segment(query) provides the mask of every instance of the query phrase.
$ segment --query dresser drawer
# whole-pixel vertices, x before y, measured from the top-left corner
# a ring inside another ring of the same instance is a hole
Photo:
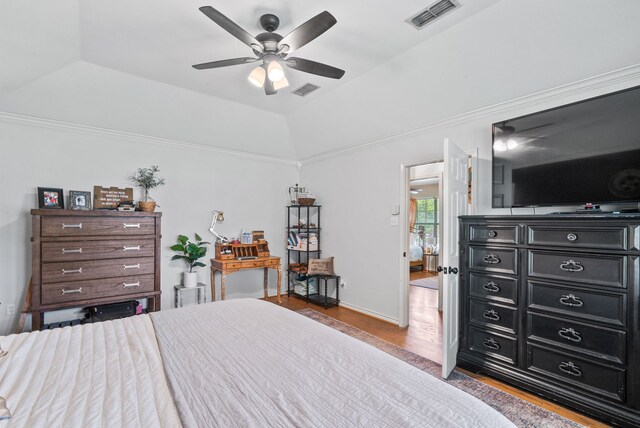
[[[470,351],[486,355],[513,365],[517,365],[517,355],[518,343],[516,338],[498,334],[474,327],[470,326],[467,346]]]
[[[469,241],[472,243],[494,243],[517,244],[519,243],[519,227],[516,225],[475,225],[473,224],[469,226]]]
[[[90,279],[119,277],[148,274],[153,274],[155,269],[155,259],[152,257],[137,258],[84,261],[77,261],[46,263],[42,263],[42,280],[43,284],[86,280]]]
[[[626,332],[565,319],[538,314],[528,313],[527,331],[528,339],[542,341],[557,346],[584,353],[591,357],[610,361],[615,363],[624,364],[626,360]]]
[[[599,255],[579,253],[563,253],[548,251],[528,250],[528,277],[550,279],[573,282],[585,285],[597,285],[613,287],[626,287],[627,258],[622,255]]]
[[[42,245],[41,257],[43,262],[51,262],[104,259],[117,258],[140,257],[153,257],[155,252],[155,240],[151,239],[134,239],[124,240],[88,241],[43,242]]]
[[[623,226],[613,227],[590,228],[582,227],[571,227],[565,226],[561,227],[549,226],[533,225],[528,227],[528,242],[530,245],[551,246],[556,246],[580,248],[588,248],[608,250],[627,250],[628,237],[627,228]]]
[[[70,217],[60,217],[43,217],[41,227],[43,237],[80,236],[101,236],[124,235],[155,235],[155,217],[84,217],[80,216]]]
[[[590,321],[604,322],[618,326],[625,326],[627,315],[627,298],[626,294],[601,291],[590,291],[573,287],[566,287],[533,281],[527,281],[528,291],[528,308],[544,310],[553,312],[574,318]]]
[[[518,271],[517,260],[518,251],[515,249],[475,246],[469,246],[469,268],[472,269],[489,271],[493,272],[517,275]]]
[[[125,296],[133,294],[149,292],[154,291],[154,275],[144,275],[140,276],[131,276],[118,278],[98,279],[65,283],[47,284],[42,286],[42,293],[41,297],[42,305],[61,304],[89,299],[119,296]]]
[[[478,298],[501,301],[511,304],[517,304],[517,279],[513,278],[495,275],[485,275],[471,272],[469,276],[469,292],[470,296]]]
[[[516,334],[518,321],[517,312],[516,308],[484,301],[469,299],[469,317],[471,322],[483,326],[488,326],[506,331],[510,333]]]
[[[585,359],[577,358],[573,355],[569,355],[529,345],[527,349],[527,369],[550,378],[556,381],[560,381],[570,384],[574,387],[582,389],[590,393],[620,402],[625,402],[626,398],[626,370],[598,364]]]

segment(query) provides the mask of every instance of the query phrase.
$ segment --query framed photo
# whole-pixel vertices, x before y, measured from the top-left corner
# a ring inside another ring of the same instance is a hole
[[[72,190],[68,192],[72,210],[91,210],[91,192],[87,191],[78,191]]]
[[[50,188],[38,187],[38,192],[39,208],[44,209],[64,209],[64,196],[63,189],[55,188]]]

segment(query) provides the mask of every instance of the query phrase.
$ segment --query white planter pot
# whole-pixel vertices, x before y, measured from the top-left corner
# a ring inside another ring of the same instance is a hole
[[[196,287],[198,283],[198,276],[197,272],[184,272],[183,275],[183,285],[185,288],[189,288]]]

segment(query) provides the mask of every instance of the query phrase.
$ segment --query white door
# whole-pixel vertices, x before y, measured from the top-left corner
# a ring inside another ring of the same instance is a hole
[[[443,343],[442,376],[446,378],[453,370],[455,366],[459,344],[459,253],[458,249],[459,235],[458,216],[466,214],[467,210],[468,172],[468,154],[445,138],[444,145],[444,163],[442,209],[443,238],[440,248],[443,272],[441,273],[443,285],[443,330],[442,339]]]

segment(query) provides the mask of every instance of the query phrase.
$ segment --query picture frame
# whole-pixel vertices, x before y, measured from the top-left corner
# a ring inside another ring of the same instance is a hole
[[[91,191],[83,191],[69,190],[70,210],[91,210]]]
[[[40,209],[64,209],[64,194],[63,189],[59,188],[38,187],[38,200]]]

